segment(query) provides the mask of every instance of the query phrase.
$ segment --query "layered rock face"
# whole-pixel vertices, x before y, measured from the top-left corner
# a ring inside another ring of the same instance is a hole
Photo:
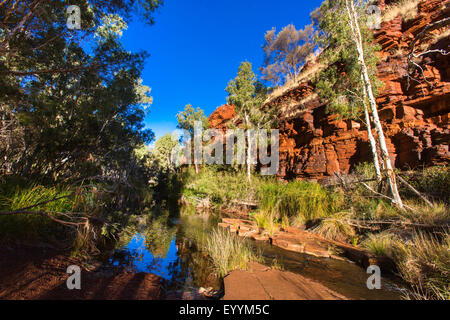
[[[381,59],[378,66],[379,78],[384,84],[377,98],[379,112],[383,125],[392,162],[397,169],[450,163],[449,141],[450,137],[449,119],[450,107],[450,55],[445,56],[439,53],[432,53],[425,55],[422,64],[427,81],[408,81],[407,72],[407,54],[411,41],[428,25],[449,16],[450,12],[450,0],[428,0],[420,3],[418,7],[418,16],[405,22],[399,17],[381,24],[381,29],[375,32],[375,41],[382,46]],[[372,156],[364,122],[339,120],[326,112],[326,105],[322,104],[315,93],[311,81],[306,81],[268,102],[280,110],[280,164],[279,177],[287,179],[296,178],[318,180],[337,172],[348,173],[358,163],[371,161]],[[418,52],[435,49],[449,50],[450,37],[443,34],[444,30],[435,30],[419,41],[416,46]],[[210,116],[212,126],[216,122],[221,128],[233,117],[231,106],[223,106]],[[314,68],[314,65],[308,65],[304,69]],[[419,73],[414,76],[420,78]]]

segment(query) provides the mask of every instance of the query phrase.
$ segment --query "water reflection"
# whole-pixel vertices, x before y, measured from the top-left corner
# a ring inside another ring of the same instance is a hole
[[[220,289],[220,282],[215,274],[213,266],[207,255],[199,249],[197,244],[217,223],[220,218],[219,214],[201,215],[191,211],[183,211],[178,219],[173,219],[167,214],[154,217],[138,218],[130,224],[110,258],[108,264],[121,267],[131,272],[149,272],[160,276],[165,279],[166,290],[175,290],[192,291],[201,287],[212,287],[216,290]],[[369,290],[366,286],[367,275],[363,269],[351,263],[330,259],[323,259],[284,250],[266,243],[250,242],[262,250],[267,265],[271,265],[275,259],[284,269],[318,281],[328,287],[352,299],[397,299],[401,296],[398,291],[392,290],[394,283],[386,279],[382,280],[383,286],[382,290]]]
[[[220,281],[215,275],[213,266],[205,253],[197,249],[197,240],[203,236],[215,221],[213,217],[194,215],[182,215],[179,219],[173,220],[167,214],[156,218],[141,219],[130,224],[107,263],[116,267],[121,267],[130,272],[149,272],[160,276],[166,280],[165,285],[168,290],[183,290],[188,291],[202,287],[212,287],[220,290]]]

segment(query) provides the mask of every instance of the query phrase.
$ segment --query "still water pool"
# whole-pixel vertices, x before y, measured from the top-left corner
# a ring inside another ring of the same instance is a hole
[[[197,240],[215,227],[220,219],[220,213],[205,215],[181,213],[180,217],[175,219],[165,216],[153,220],[149,223],[142,218],[124,233],[117,246],[111,253],[106,264],[110,266],[120,267],[130,272],[146,272],[158,275],[165,279],[166,290],[175,290],[192,291],[202,287],[206,288],[211,287],[217,290],[221,288],[221,281],[215,275],[214,268],[207,255],[198,248]],[[401,283],[395,279],[382,278],[382,290],[369,290],[366,285],[366,281],[369,275],[360,267],[350,262],[316,257],[284,250],[266,243],[256,242],[248,240],[251,245],[263,252],[264,263],[270,266],[275,262],[287,270],[315,280],[347,297],[354,299],[399,299],[401,295]]]

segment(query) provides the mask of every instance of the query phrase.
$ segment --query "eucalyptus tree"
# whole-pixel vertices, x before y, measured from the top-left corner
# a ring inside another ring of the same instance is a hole
[[[372,33],[367,26],[367,2],[350,0],[327,0],[311,15],[319,31],[317,43],[322,50],[322,57],[329,67],[320,72],[316,82],[317,90],[320,97],[328,102],[329,111],[344,117],[351,118],[359,117],[363,114],[373,155],[373,159],[376,170],[378,182],[381,180],[381,171],[378,158],[377,145],[380,150],[383,169],[387,177],[394,201],[399,208],[403,208],[403,203],[399,194],[395,174],[391,163],[381,122],[379,118],[375,97],[380,84],[377,79],[376,52],[379,48],[372,43]],[[373,136],[371,128],[371,120],[373,121],[377,135],[378,144]],[[370,120],[369,112],[373,116]]]
[[[247,155],[246,160],[248,181],[250,181],[251,175],[252,165],[256,164],[256,160],[252,153],[256,153],[256,146],[252,146],[252,142],[251,129],[260,129],[264,128],[268,129],[274,126],[275,122],[275,109],[263,105],[267,97],[267,88],[261,82],[257,80],[256,76],[252,70],[252,66],[250,62],[242,62],[238,70],[237,76],[229,82],[225,90],[228,92],[227,103],[234,106],[237,118],[242,121],[243,127],[246,131],[247,139]]]
[[[167,133],[156,141],[154,146],[151,151],[151,154],[157,163],[161,170],[168,171],[170,172],[174,170],[174,165],[171,158],[172,156],[172,152],[177,145],[179,144],[179,140],[171,134]]]
[[[162,4],[160,0],[134,0],[102,1],[98,0],[50,1],[45,0],[23,1],[4,0],[0,2],[0,101],[2,119],[12,119],[21,136],[14,158],[9,152],[7,162],[13,160],[13,164],[10,169],[13,173],[25,175],[35,174],[60,179],[69,179],[101,174],[128,177],[132,169],[129,164],[134,162],[133,149],[144,142],[149,142],[153,136],[152,132],[144,130],[143,121],[147,107],[151,104],[150,88],[143,85],[140,76],[147,54],[143,52],[134,53],[124,50],[119,38],[134,12],[138,12],[149,24],[153,23],[152,13]],[[80,15],[80,29],[68,28],[68,5],[78,6]]]
[[[185,106],[184,110],[178,113],[176,117],[177,117],[178,123],[177,128],[184,130],[188,133],[189,137],[182,137],[182,139],[193,141],[196,137],[194,136],[196,130],[205,130],[209,128],[209,124],[208,119],[205,115],[202,109],[198,107],[196,109],[189,104]],[[199,157],[195,156],[194,163],[196,173],[198,173],[198,165],[201,163]],[[200,150],[194,150],[194,154],[202,151]],[[195,147],[195,143],[191,143],[191,147]],[[196,128],[197,124],[199,124],[200,128]],[[201,137],[197,137],[198,138],[202,139]]]
[[[313,53],[315,47],[313,39],[314,33],[313,25],[309,25],[302,29],[297,30],[293,24],[285,26],[277,35],[275,27],[265,33],[265,42],[263,46],[264,54],[264,66],[260,69],[263,75],[263,79],[271,82],[276,85],[281,85],[290,80],[296,81],[301,69],[305,62],[307,57]]]

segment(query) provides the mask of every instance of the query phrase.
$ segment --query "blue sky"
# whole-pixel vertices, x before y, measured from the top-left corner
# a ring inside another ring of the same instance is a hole
[[[274,27],[278,30],[291,23],[299,29],[310,23],[309,13],[321,4],[322,0],[277,0],[230,0],[226,1],[210,0],[165,0],[164,6],[159,9],[155,16],[156,23],[150,27],[137,19],[130,23],[121,40],[129,51],[146,50],[150,55],[142,75],[145,85],[151,86],[154,102],[146,119],[146,126],[154,131],[157,138],[176,129],[176,115],[187,104],[202,108],[208,117],[219,106],[226,102],[226,94],[224,90],[229,80],[235,77],[241,61],[251,61],[255,73],[262,64],[263,60],[262,46],[264,41],[264,33]]]

